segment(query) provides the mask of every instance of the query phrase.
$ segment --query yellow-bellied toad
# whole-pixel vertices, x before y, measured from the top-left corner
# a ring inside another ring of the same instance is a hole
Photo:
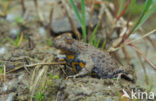
[[[83,42],[73,39],[70,33],[66,33],[54,39],[53,43],[54,47],[67,51],[71,52],[75,54],[76,59],[73,59],[78,62],[79,61],[83,62],[85,64],[85,68],[79,69],[78,67],[76,68],[80,71],[75,75],[71,77],[77,77],[86,75],[90,73],[95,73],[97,78],[112,78],[117,77],[117,75],[122,73],[123,75],[123,77],[125,77],[131,80],[132,80],[134,73],[133,68],[129,66],[127,68],[123,68],[123,66],[121,66],[119,67],[118,65],[112,58],[109,54],[108,52],[98,49],[93,46]],[[132,75],[129,77],[124,75],[130,75],[128,74]]]

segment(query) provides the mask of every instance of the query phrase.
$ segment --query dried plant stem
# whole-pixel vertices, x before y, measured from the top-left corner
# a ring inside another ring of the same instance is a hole
[[[52,56],[49,57],[44,59],[43,62],[43,63],[34,64],[27,66],[30,67],[28,66],[32,67],[30,66],[36,66],[33,72],[31,79],[30,86],[30,90],[31,96],[34,96],[35,92],[41,91],[43,88],[41,87],[45,86],[45,83],[47,79],[47,75],[48,69],[50,66],[48,65],[53,65],[60,64],[60,62],[52,62],[50,61],[54,59],[54,57]],[[32,98],[30,98],[29,101],[32,101]],[[62,61],[61,63],[63,63]],[[42,65],[44,66],[41,66]]]
[[[0,12],[0,16],[4,16],[3,17],[7,15],[8,8],[10,1],[11,0],[6,1],[6,3],[4,5],[4,11],[2,12]],[[1,0],[0,2],[1,4]]]
[[[111,37],[113,33],[114,27],[115,24],[114,23],[114,18],[110,11],[106,6],[107,5],[103,3],[100,5],[104,8],[101,8],[101,12],[103,13],[104,13],[101,17],[101,19],[100,17],[102,23],[103,18],[104,19],[106,20],[104,21],[106,25],[105,24],[106,28],[106,38],[111,38]],[[103,9],[103,12],[102,11]],[[100,20],[99,20],[99,21],[100,21]]]
[[[53,3],[51,6],[49,18],[49,32],[53,32],[52,28],[53,18],[53,8],[54,10]]]
[[[130,57],[125,47],[122,47],[122,50],[126,58],[126,60],[129,66],[130,64]]]
[[[102,24],[103,17],[105,10],[107,13],[107,8],[106,8],[104,3],[102,2],[101,1],[101,6],[100,11],[98,17],[98,21],[97,26],[99,24],[100,27]],[[89,33],[88,35],[89,39],[91,37],[93,33]],[[92,16],[92,15],[91,14],[91,16]]]
[[[5,82],[6,78],[6,66],[4,64],[3,73],[3,79]]]
[[[139,38],[138,38],[126,43],[127,44],[134,43],[135,42],[148,36],[151,34],[154,34],[152,33],[156,32],[156,29],[155,29],[151,31]]]
[[[38,16],[40,21],[43,23],[44,19],[43,16],[40,11],[38,5],[38,1],[36,0],[34,0],[34,2],[37,13]]]
[[[4,12],[5,17],[7,14],[8,8],[10,1],[11,0],[8,0],[6,4],[5,3]]]
[[[115,51],[125,46],[126,45],[133,43],[139,40],[149,36],[149,35],[154,33],[155,31],[156,33],[156,29],[155,29],[151,31],[141,37],[138,38],[128,42],[125,42],[119,47],[108,50],[109,51],[111,51],[109,52]],[[154,41],[153,43],[155,44]]]
[[[87,39],[88,41],[91,34],[91,29],[93,28],[92,19],[93,21],[93,16],[94,6],[95,0],[92,0],[90,3],[90,13],[89,11],[90,15],[89,24],[88,30],[88,34]]]
[[[26,9],[25,5],[24,0],[21,0],[22,12],[24,16]]]
[[[37,87],[39,90],[38,84],[39,86],[39,81],[40,81],[44,71],[44,69],[39,70],[40,66],[38,66],[37,70],[35,69],[34,71],[36,72],[33,72],[33,74],[30,85],[30,90],[31,96],[35,96],[34,95]],[[31,97],[30,100],[31,101],[33,101]],[[37,74],[37,75],[36,76],[36,74]]]
[[[55,65],[66,64],[66,62],[53,62],[51,63],[39,63],[27,65],[17,67],[13,69],[6,73],[8,73],[13,72],[18,70],[24,67],[24,66],[27,67],[33,67],[39,65]]]
[[[62,0],[66,13],[68,17],[70,23],[73,31],[76,36],[78,39],[79,41],[81,37],[81,36],[75,25],[73,20],[72,17],[69,12],[70,12],[70,9],[68,5],[65,0]]]
[[[121,48],[122,42],[123,44],[125,40],[129,38],[129,37],[132,33],[133,30],[130,30],[128,34],[126,36],[126,32],[125,35],[119,43],[118,41],[118,45],[117,43],[114,47],[119,47],[120,46]],[[133,41],[137,41],[138,40],[146,37],[155,32],[156,32],[156,29],[153,30],[141,37],[132,41],[127,43],[128,44],[132,43]]]
[[[0,73],[0,81],[5,81],[6,79],[6,67],[7,66],[3,65],[3,71],[4,72]]]
[[[156,43],[148,36],[145,38],[150,42],[152,46],[156,49]]]
[[[126,13],[127,8],[128,8],[131,1],[132,0],[127,0],[127,1],[123,10],[120,15],[115,18],[118,20]]]
[[[144,55],[144,54],[139,51],[134,45],[131,45],[134,50],[140,55],[143,56],[143,57],[150,66],[155,70],[156,70],[156,66],[154,66],[152,62],[145,56]]]
[[[138,52],[136,52],[140,62],[144,71],[145,77],[145,81],[148,86],[149,82],[149,81],[147,73],[144,62],[141,60],[141,57]]]

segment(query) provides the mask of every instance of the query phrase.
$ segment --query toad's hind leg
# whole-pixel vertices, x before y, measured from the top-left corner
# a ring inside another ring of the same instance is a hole
[[[92,72],[93,67],[94,69],[94,64],[92,60],[88,59],[90,60],[85,61],[86,63],[85,68],[82,69],[79,73],[75,75],[69,76],[67,77],[74,77],[72,78],[80,77],[84,76]]]

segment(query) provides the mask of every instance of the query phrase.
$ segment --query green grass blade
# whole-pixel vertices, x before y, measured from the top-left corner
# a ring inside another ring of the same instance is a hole
[[[20,46],[23,40],[23,36],[24,36],[22,32],[21,35],[17,43],[17,47]]]
[[[139,24],[137,28],[136,26],[136,31],[138,28],[138,27],[142,25],[155,11],[156,13],[156,8],[155,7],[149,12],[147,12],[141,20],[140,24]]]
[[[10,38],[8,36],[7,39],[8,40],[15,46],[16,46],[16,42]]]
[[[81,0],[81,8],[82,22],[82,26],[83,38],[86,43],[86,39],[87,33],[86,32],[86,28],[85,15],[85,0]]]
[[[152,4],[152,0],[146,0],[143,12],[141,16],[133,28],[131,32],[132,32],[136,31],[139,27],[140,28],[141,25],[146,21],[149,16],[150,16],[152,12],[151,11],[148,12],[151,12],[151,13],[147,13],[148,11]]]
[[[3,72],[3,65],[0,61],[0,74],[4,73]]]
[[[102,47],[102,51],[106,45],[106,38],[103,43],[101,49]]]
[[[75,13],[77,17],[80,24],[81,26],[82,24],[82,23],[80,15],[78,10],[73,0],[70,0],[70,2]]]
[[[135,10],[136,8],[136,4],[137,6],[136,1],[137,0],[131,0],[131,2],[128,8],[129,9]]]
[[[94,30],[91,35],[89,40],[89,44],[91,44],[93,41],[95,37],[97,31],[100,25],[100,23],[98,23],[94,29]]]
[[[20,38],[20,34],[18,32],[17,34],[16,41],[15,40],[16,43],[16,47]]]
[[[145,6],[144,3],[137,3],[136,0],[131,0],[131,2],[127,10],[127,14],[130,16],[134,16],[139,15],[141,14],[144,7]]]
[[[96,47],[97,41],[95,37],[93,45],[94,46]]]
[[[149,16],[152,15],[155,11],[156,13],[156,2],[153,2],[149,10],[147,11],[146,12],[146,13],[142,19],[142,23],[143,22],[147,20],[147,18],[151,17]]]
[[[119,5],[119,9],[117,15],[118,17],[122,11],[124,7],[123,5],[125,4],[125,0],[118,0]]]
[[[94,46],[97,48],[98,48],[100,43],[101,39],[98,39],[97,42],[95,37],[95,42]]]

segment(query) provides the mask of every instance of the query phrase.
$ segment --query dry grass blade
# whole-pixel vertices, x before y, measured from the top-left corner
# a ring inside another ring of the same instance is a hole
[[[49,18],[49,32],[53,32],[52,28],[53,26],[52,27],[53,19],[53,8],[54,10],[53,3],[51,6]]]
[[[27,67],[32,67],[40,65],[57,65],[66,64],[66,62],[52,62],[50,63],[39,63],[27,65],[17,67],[7,72],[7,73],[14,72],[24,67],[24,66]]]
[[[89,10],[90,17],[89,21],[88,32],[87,39],[88,41],[90,36],[91,30],[93,27],[93,23],[92,25],[93,21],[92,23],[93,18],[93,14],[94,8],[95,4],[94,6],[95,2],[94,0],[93,1],[92,0],[90,4],[89,2],[90,6],[90,12]]]
[[[156,43],[148,36],[145,38],[150,42],[152,46],[156,49]]]
[[[155,31],[156,33],[156,29],[155,29],[151,31],[141,37],[138,38],[131,41],[126,42],[121,45],[120,47],[115,48],[111,48],[107,51],[111,52],[116,51],[125,46],[126,45],[131,44],[135,42],[148,36],[154,33]]]
[[[8,7],[10,2],[10,0],[7,0],[5,4],[4,5],[4,11],[2,13],[0,10],[0,16],[6,16],[8,11]],[[1,4],[1,0],[0,2]]]
[[[115,18],[118,20],[125,14],[128,7],[130,3],[130,0],[127,0],[127,1],[123,10],[120,14],[120,15]]]
[[[148,36],[151,34],[154,34],[152,33],[156,32],[156,29],[155,29],[151,31],[139,38],[138,38],[126,43],[126,44],[130,44],[135,42]]]
[[[26,10],[25,4],[24,0],[21,0],[21,1],[22,10],[23,16]]]
[[[35,73],[37,75],[34,75],[34,77],[31,84],[30,83],[30,88],[31,96],[34,96],[36,88],[40,89],[38,88],[39,82],[41,79],[44,73],[44,68],[42,68],[42,69],[38,71]],[[32,101],[32,97],[30,100]]]
[[[155,70],[156,70],[156,67],[146,56],[142,53],[133,45],[131,45],[134,50],[140,55],[143,56],[143,57],[150,66]]]
[[[37,65],[33,72],[30,84],[30,90],[31,96],[34,96],[35,94],[35,92],[41,91],[42,87],[44,86],[47,79],[47,74],[49,66],[48,65],[44,65],[43,68],[41,68],[42,66],[41,65]],[[44,59],[43,62],[51,62],[52,59],[53,61],[54,57],[52,56],[49,57]],[[30,98],[30,101],[32,101],[32,98]]]
[[[41,13],[38,5],[38,1],[36,0],[34,0],[34,2],[36,10],[38,16],[40,21],[41,21],[43,24],[44,20],[42,13]]]
[[[4,64],[3,71],[3,81],[7,80],[6,79],[6,66]]]
[[[81,36],[75,25],[73,20],[72,17],[69,12],[70,12],[70,9],[68,5],[65,0],[62,0],[66,13],[68,17],[70,23],[73,31],[76,36],[78,39],[79,41],[81,37]]]
[[[126,58],[127,64],[130,65],[130,57],[125,47],[122,47],[122,50]]]
[[[3,82],[4,81],[6,80],[6,67],[7,66],[3,65],[3,74],[0,75]]]
[[[6,67],[7,66],[3,65],[3,69],[1,69],[0,74],[0,82],[3,81],[7,80],[6,79]]]
[[[144,62],[142,61],[141,57],[138,52],[136,52],[140,62],[144,71],[145,77],[145,81],[147,85],[149,84],[149,80],[145,66]]]
[[[21,43],[23,39],[23,32],[22,32],[19,40],[17,44],[17,47],[20,46]]]
[[[100,12],[98,16],[98,20],[99,19],[97,24],[92,33],[88,35],[89,39],[89,42],[90,44],[93,43],[93,42],[96,37],[96,33],[98,29],[101,25],[103,23],[101,23],[103,19],[102,19],[105,11],[107,10],[104,3],[102,3],[101,6]]]

